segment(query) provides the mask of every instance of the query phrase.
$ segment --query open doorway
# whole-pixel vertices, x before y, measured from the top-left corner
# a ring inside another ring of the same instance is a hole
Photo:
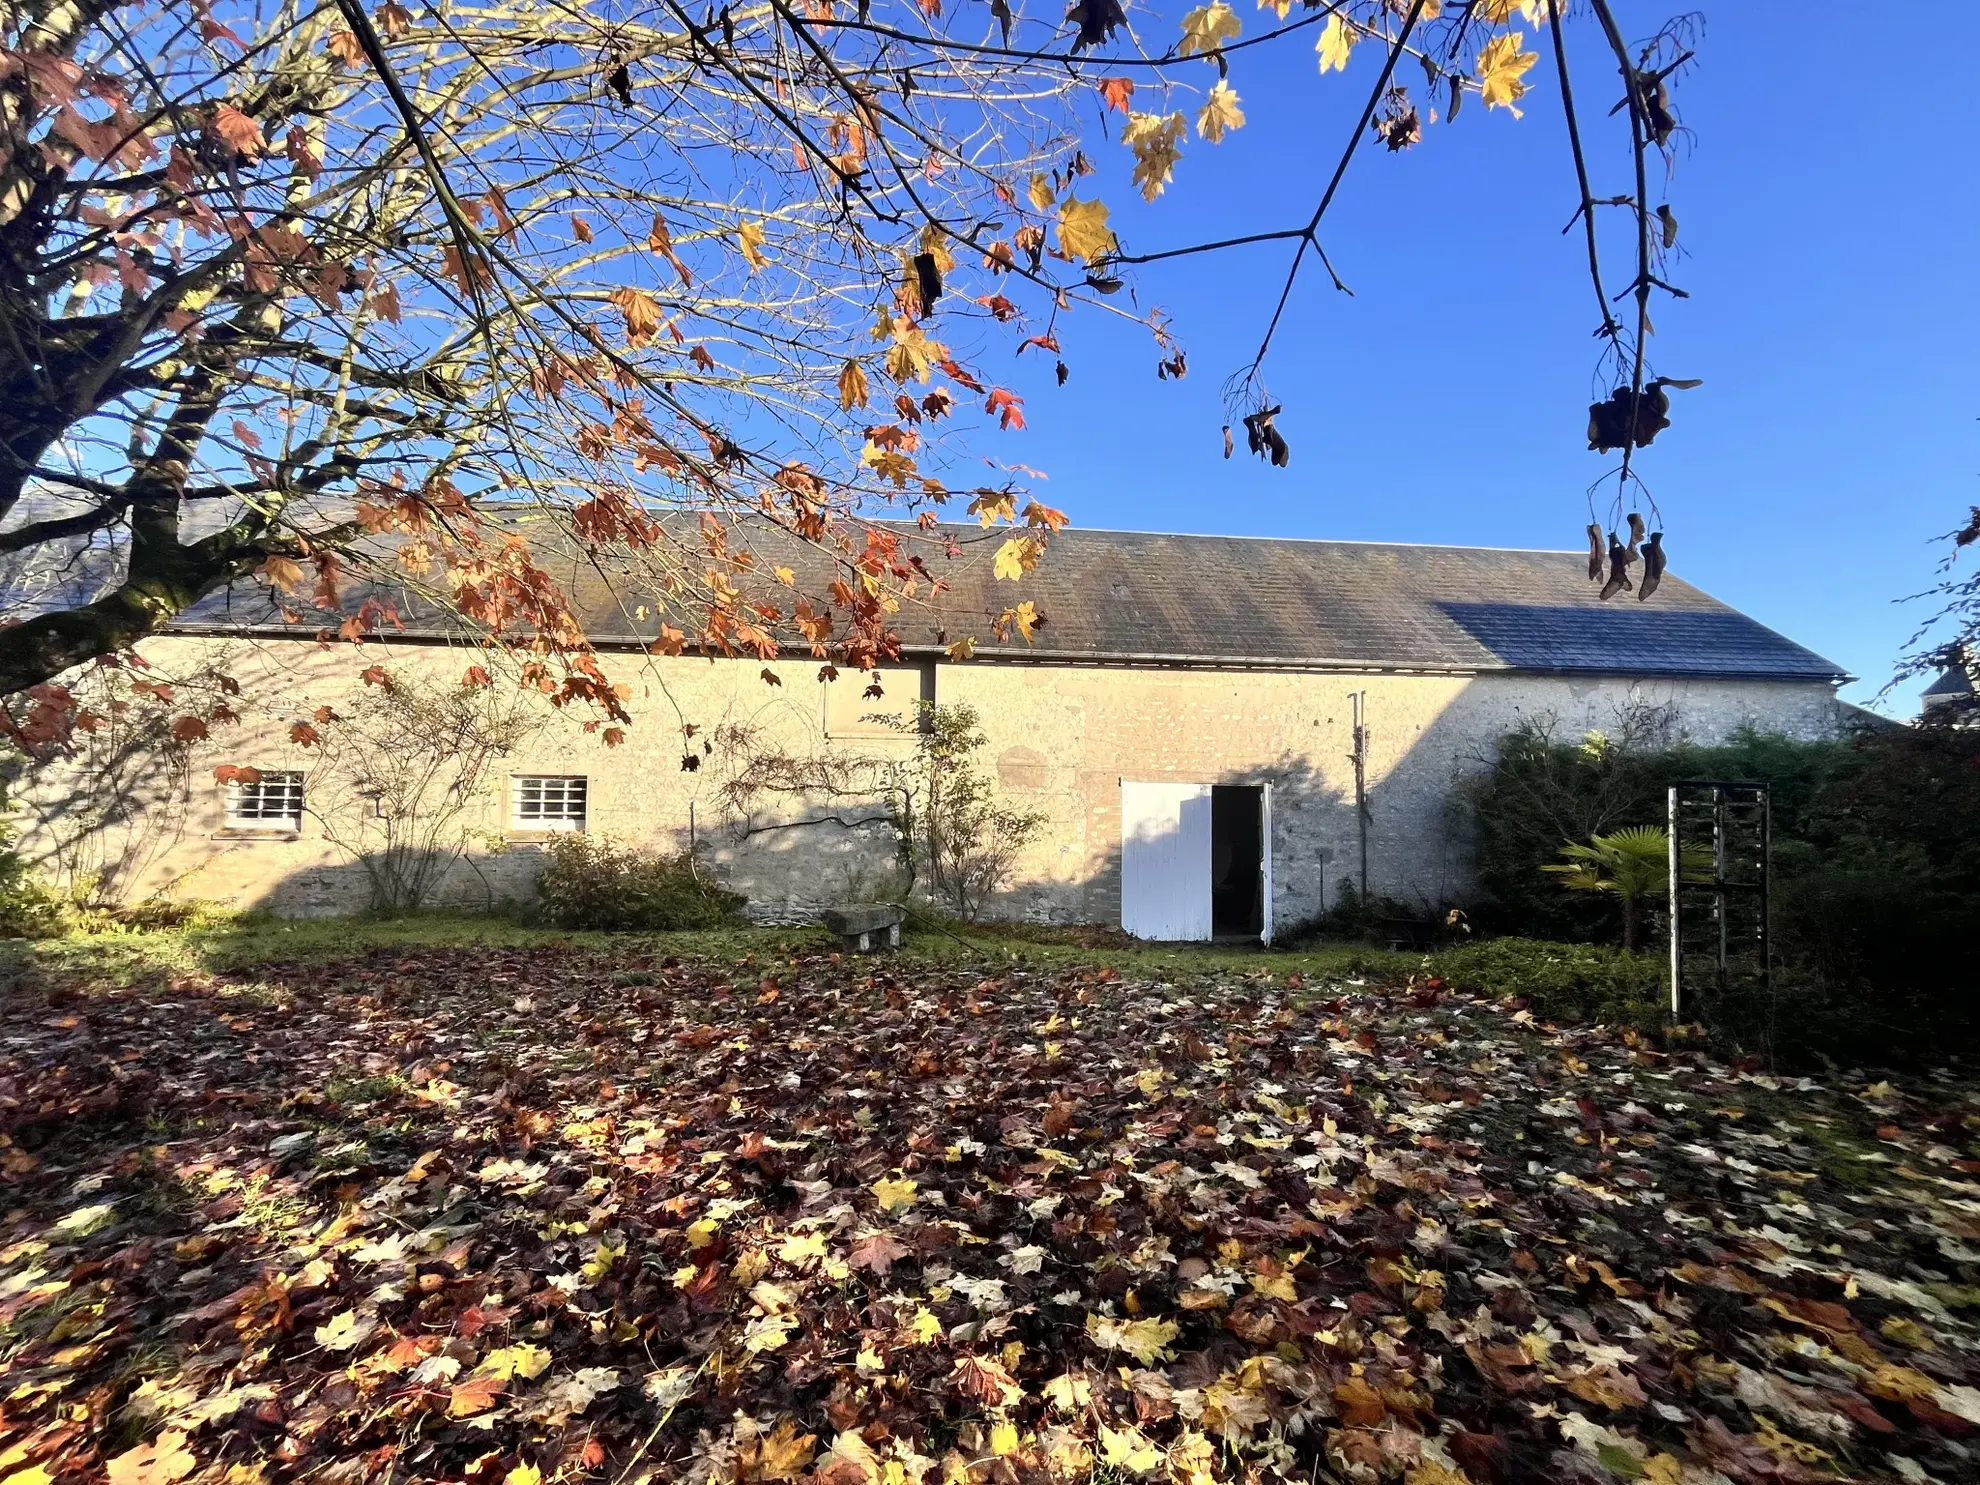
[[[1265,934],[1267,881],[1265,867],[1264,833],[1266,828],[1265,790],[1259,786],[1217,786],[1211,789],[1211,926],[1213,938],[1260,938]]]

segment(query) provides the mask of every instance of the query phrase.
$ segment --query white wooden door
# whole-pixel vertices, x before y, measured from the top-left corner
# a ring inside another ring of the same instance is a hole
[[[1126,932],[1148,940],[1208,940],[1212,937],[1211,870],[1211,786],[1203,784],[1144,783],[1121,780],[1122,857],[1122,927]]]
[[[1268,782],[1261,789],[1260,831],[1261,839],[1262,942],[1267,945],[1272,944],[1274,927],[1273,912],[1273,863],[1272,796],[1271,786]]]

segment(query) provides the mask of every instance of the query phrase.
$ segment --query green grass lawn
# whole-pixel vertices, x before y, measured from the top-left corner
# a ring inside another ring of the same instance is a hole
[[[580,932],[527,926],[499,918],[435,913],[396,919],[344,918],[298,920],[245,918],[164,930],[80,934],[37,941],[0,941],[0,971],[20,974],[37,967],[115,986],[158,972],[238,973],[273,964],[318,963],[383,951],[480,946],[495,950],[560,945],[633,957],[668,955],[701,960],[763,959],[830,949],[832,936],[816,926],[752,927],[659,934]],[[1350,945],[1283,951],[1254,946],[1096,944],[1073,931],[993,925],[910,924],[898,958],[916,964],[1028,965],[1043,968],[1108,966],[1143,977],[1188,977],[1201,975],[1348,976],[1399,979],[1424,969],[1424,956]]]

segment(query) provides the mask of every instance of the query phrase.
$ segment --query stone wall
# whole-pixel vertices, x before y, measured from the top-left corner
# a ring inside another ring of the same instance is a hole
[[[1746,724],[1808,737],[1833,733],[1840,711],[1827,685],[1066,666],[981,661],[888,671],[879,700],[862,695],[870,678],[850,674],[823,688],[815,661],[770,665],[781,685],[766,684],[761,663],[611,656],[607,669],[630,689],[635,722],[617,749],[546,705],[543,725],[470,806],[473,846],[445,883],[442,900],[475,907],[529,896],[541,845],[507,828],[507,775],[586,774],[591,832],[668,850],[686,849],[692,831],[706,861],[767,920],[805,920],[819,905],[861,894],[888,871],[896,847],[882,810],[867,798],[765,798],[746,816],[723,808],[722,789],[749,753],[884,763],[912,757],[913,738],[863,720],[920,696],[976,706],[989,739],[984,758],[1011,804],[1048,813],[1049,822],[996,911],[1035,921],[1119,922],[1119,781],[1271,784],[1276,921],[1283,925],[1319,912],[1357,872],[1349,693],[1367,693],[1371,888],[1431,904],[1461,895],[1467,870],[1462,829],[1447,813],[1454,777],[1488,757],[1494,739],[1525,718],[1544,718],[1567,737],[1616,728],[1630,709],[1670,706],[1686,733],[1708,743]],[[216,763],[311,771],[320,755],[289,740],[289,726],[324,704],[348,709],[365,665],[451,684],[483,657],[469,650],[410,643],[325,648],[303,640],[225,641],[168,636],[143,646],[160,677],[215,662],[241,682],[243,719],[197,747],[182,785],[141,801],[96,849],[133,853],[124,896],[201,898],[304,917],[364,908],[369,879],[312,817],[293,838],[247,837],[228,831]],[[57,856],[59,805],[75,779],[57,767],[28,786],[23,850],[46,861]],[[316,789],[308,802],[316,813],[362,808]]]

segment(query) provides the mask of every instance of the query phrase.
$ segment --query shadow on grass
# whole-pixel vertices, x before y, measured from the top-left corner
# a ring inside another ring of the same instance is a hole
[[[642,958],[671,955],[687,960],[729,962],[835,952],[835,937],[815,926],[733,928],[669,933],[576,932],[529,926],[505,918],[433,913],[400,918],[245,919],[173,929],[86,934],[32,941],[0,941],[0,983],[37,974],[112,986],[172,973],[242,973],[277,964],[334,962],[381,952],[471,948],[495,950],[560,947],[611,957]],[[1030,965],[1042,968],[1106,967],[1147,978],[1298,973],[1310,977],[1404,977],[1422,967],[1422,957],[1349,945],[1286,951],[1253,946],[1121,943],[1093,930],[910,924],[899,953],[875,958],[876,969],[888,963]]]

